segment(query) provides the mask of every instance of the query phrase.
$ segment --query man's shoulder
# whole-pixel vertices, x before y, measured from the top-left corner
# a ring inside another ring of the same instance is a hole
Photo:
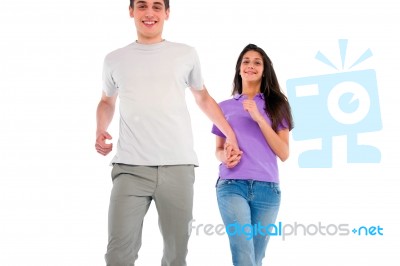
[[[126,53],[127,49],[128,51],[132,45],[133,44],[128,44],[128,45],[115,49],[106,54],[107,55],[104,57],[108,58],[117,57],[121,55]]]
[[[179,50],[184,51],[195,51],[195,48],[192,46],[188,44],[179,42],[175,42],[167,41],[168,45],[169,48],[170,46],[170,48]]]
[[[194,48],[190,45],[185,43],[170,41],[165,41],[171,46],[183,48],[190,48],[188,49]]]

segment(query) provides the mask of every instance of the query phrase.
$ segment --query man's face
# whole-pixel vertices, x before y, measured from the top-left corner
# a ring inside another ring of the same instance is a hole
[[[168,19],[169,15],[169,9],[167,10],[165,9],[164,0],[134,0],[134,7],[129,8],[131,17],[134,18],[138,36],[138,41],[144,43],[151,43],[160,42],[162,39],[162,33],[164,21]]]

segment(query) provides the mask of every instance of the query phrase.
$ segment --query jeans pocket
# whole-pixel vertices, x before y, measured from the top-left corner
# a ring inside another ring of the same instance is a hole
[[[112,165],[111,176],[112,182],[117,178],[120,173],[119,169],[120,167],[118,163],[113,163]]]
[[[216,186],[217,188],[222,186],[231,184],[233,181],[234,180],[227,179],[223,179],[219,178],[216,184]]]
[[[281,190],[279,186],[274,186],[273,190],[276,194],[280,196],[281,194]]]

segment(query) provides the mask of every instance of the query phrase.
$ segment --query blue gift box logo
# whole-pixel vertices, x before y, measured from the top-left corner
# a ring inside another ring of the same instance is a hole
[[[332,137],[345,135],[347,139],[347,163],[379,163],[381,159],[381,153],[376,147],[368,145],[361,145],[357,143],[357,134],[361,133],[379,131],[382,127],[377,84],[375,69],[367,69],[369,70],[350,71],[324,75],[289,79],[286,84],[288,97],[293,113],[295,127],[292,132],[294,140],[304,140],[321,139],[321,150],[309,150],[300,154],[298,159],[299,167],[304,168],[332,168]],[[344,69],[348,40],[340,39],[339,45],[342,62],[342,69]],[[372,56],[372,52],[369,48],[350,66],[348,70]],[[338,70],[322,53],[318,51],[316,59]]]

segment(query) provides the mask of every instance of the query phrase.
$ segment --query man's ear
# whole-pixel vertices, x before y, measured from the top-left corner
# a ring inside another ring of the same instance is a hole
[[[169,7],[166,11],[166,16],[165,20],[168,20],[170,12],[170,11]]]
[[[129,8],[129,14],[132,19],[134,16],[134,12],[132,11],[134,11],[132,7],[130,5]]]

